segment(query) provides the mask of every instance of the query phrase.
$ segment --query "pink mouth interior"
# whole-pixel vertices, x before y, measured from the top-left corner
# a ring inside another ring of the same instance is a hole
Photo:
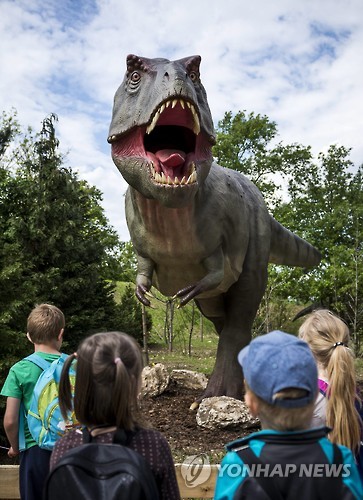
[[[159,162],[160,166],[166,177],[173,179],[178,176],[184,164],[186,159],[186,155],[183,151],[170,149],[162,149],[154,153]]]

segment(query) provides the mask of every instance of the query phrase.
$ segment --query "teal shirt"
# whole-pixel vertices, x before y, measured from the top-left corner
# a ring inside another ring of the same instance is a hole
[[[10,397],[20,399],[24,406],[26,413],[28,412],[30,405],[35,385],[42,371],[42,369],[30,361],[22,359],[11,367],[7,377],[0,393],[1,396]],[[37,444],[36,443],[30,433],[25,419],[24,420],[25,442],[25,448],[27,449]],[[37,351],[38,355],[50,363],[59,358],[61,354],[51,354]],[[19,418],[24,418],[22,414]]]

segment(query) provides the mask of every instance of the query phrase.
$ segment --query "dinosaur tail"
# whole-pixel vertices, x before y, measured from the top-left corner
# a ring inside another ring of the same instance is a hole
[[[279,223],[275,219],[271,218],[271,238],[270,257],[269,262],[276,264],[298,267],[309,268],[318,265],[321,259],[321,255],[318,250],[306,241],[294,234]]]

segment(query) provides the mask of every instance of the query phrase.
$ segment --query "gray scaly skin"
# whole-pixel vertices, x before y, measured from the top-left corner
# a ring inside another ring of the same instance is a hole
[[[256,186],[240,173],[220,166],[213,161],[211,148],[215,142],[215,133],[205,90],[200,80],[200,55],[173,61],[162,59],[149,59],[129,54],[126,75],[115,96],[113,114],[108,141],[112,146],[112,159],[129,185],[126,197],[126,217],[131,237],[138,259],[138,271],[136,283],[136,295],[143,304],[150,305],[146,294],[153,284],[164,296],[177,296],[182,306],[194,298],[202,313],[214,323],[219,339],[215,366],[206,389],[197,401],[207,397],[225,395],[241,399],[243,395],[241,370],[237,362],[237,353],[250,342],[252,325],[266,286],[268,262],[309,268],[320,263],[320,253],[312,246],[283,227],[268,213],[262,196]]]

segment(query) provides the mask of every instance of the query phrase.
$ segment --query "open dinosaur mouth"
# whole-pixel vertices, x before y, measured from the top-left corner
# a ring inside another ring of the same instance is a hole
[[[125,138],[115,136],[109,137],[109,142],[113,143],[113,153],[117,156],[142,156],[147,158],[153,180],[156,184],[175,185],[182,185],[193,184],[197,182],[197,176],[195,163],[198,159],[196,154],[198,139],[200,132],[200,124],[198,115],[192,103],[180,98],[171,98],[163,102],[159,106],[153,113],[147,126],[132,130]]]
[[[195,157],[196,139],[200,131],[200,124],[198,116],[193,104],[180,98],[174,98],[163,102],[156,110],[150,122],[146,128],[144,139],[144,146],[148,157],[152,162],[151,172],[155,181],[159,183],[171,185],[176,184],[191,184],[196,182],[197,178],[194,161]]]

